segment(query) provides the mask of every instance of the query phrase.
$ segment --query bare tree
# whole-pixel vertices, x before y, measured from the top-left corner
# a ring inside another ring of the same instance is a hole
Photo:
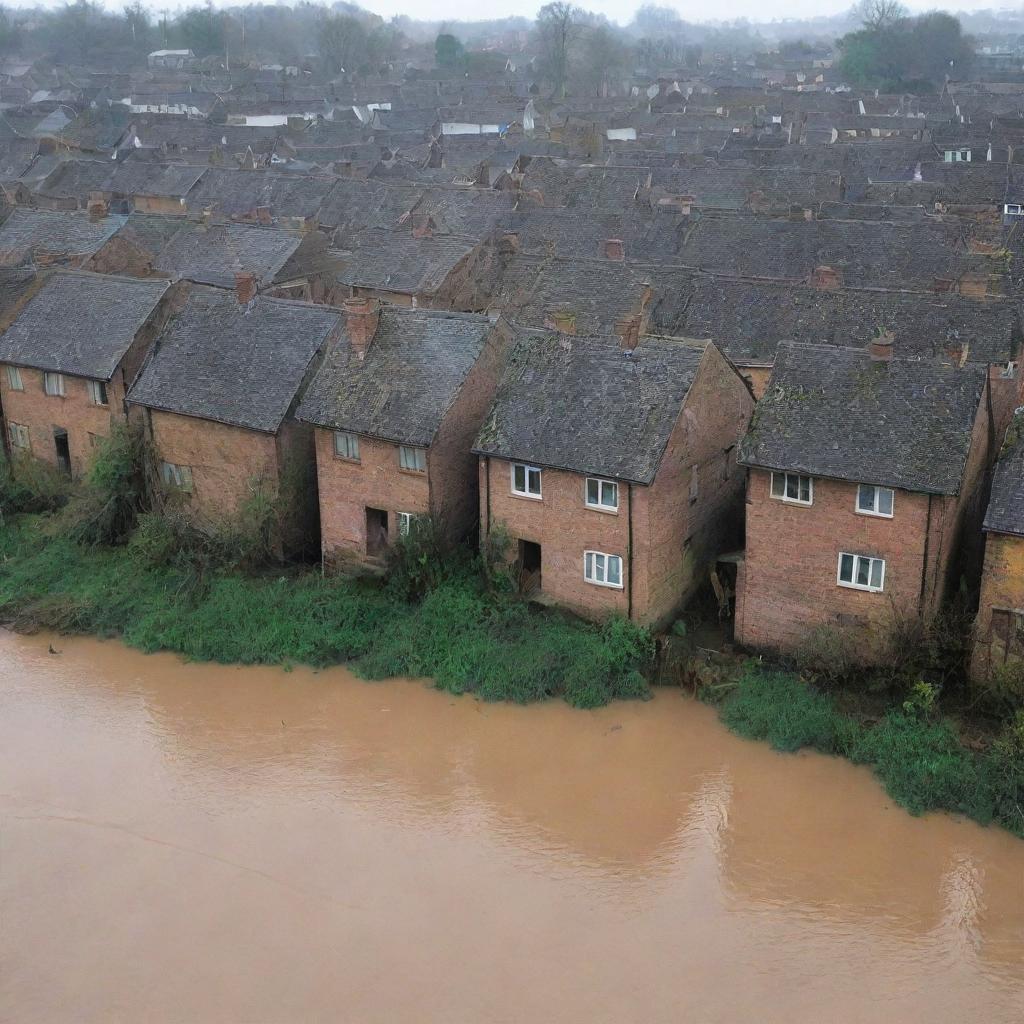
[[[887,28],[908,17],[908,11],[899,0],[862,0],[855,9],[865,28],[876,31]]]
[[[536,30],[541,60],[557,94],[564,99],[569,67],[570,49],[580,30],[583,10],[562,0],[557,0],[541,8],[536,18]]]

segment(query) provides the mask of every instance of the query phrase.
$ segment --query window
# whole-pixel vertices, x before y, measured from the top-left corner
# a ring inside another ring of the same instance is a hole
[[[160,467],[161,477],[165,486],[172,489],[190,493],[193,488],[192,476],[190,467],[166,462],[162,462]]]
[[[698,468],[695,464],[691,469],[691,473],[689,487],[689,504],[693,505],[697,502],[699,495],[699,475]]]
[[[618,511],[618,486],[616,482],[595,478],[586,478],[586,497],[585,502],[588,507],[605,511]],[[538,495],[539,493],[539,470],[538,475]]]
[[[24,387],[19,367],[7,365],[7,372],[8,381],[10,390],[23,391]]]
[[[64,379],[63,374],[47,372],[44,375],[44,390],[47,395],[54,396],[64,396],[65,392]]]
[[[622,558],[616,555],[612,555],[594,551],[586,551],[584,559],[584,573],[586,581],[598,585],[622,589]]]
[[[1010,216],[1020,216],[1022,212],[1021,204],[1004,204],[1004,214]]]
[[[861,484],[858,489],[856,509],[859,513],[889,518],[893,517],[894,497],[894,491],[890,488],[865,484]]]
[[[541,468],[517,463],[512,465],[512,492],[517,495],[534,498],[541,499]]]
[[[28,428],[23,425],[12,422],[8,424],[8,432],[10,443],[12,447],[26,450],[30,448],[30,437]]]
[[[108,404],[106,386],[105,382],[96,380],[90,380],[87,382],[90,399],[94,405],[105,406]]]
[[[334,436],[334,451],[336,456],[353,461],[360,461],[360,454],[359,439],[357,435],[351,433],[335,431]]]
[[[867,556],[841,553],[839,557],[838,585],[875,592],[881,592],[884,586],[885,564],[884,560]]]
[[[426,472],[426,453],[425,449],[406,446],[403,445],[399,447],[399,460],[400,468],[410,471],[421,472]]]
[[[419,514],[404,512],[397,512],[398,531],[400,536],[408,536],[415,526],[419,524],[423,517]]]
[[[811,477],[791,473],[773,472],[771,482],[771,494],[773,498],[788,502],[810,505],[813,501],[813,481]]]

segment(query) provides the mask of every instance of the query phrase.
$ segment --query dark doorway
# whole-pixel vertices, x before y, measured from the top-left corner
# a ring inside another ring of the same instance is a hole
[[[65,429],[54,428],[54,440],[56,451],[58,467],[61,471],[70,476],[71,472],[71,464],[68,434]]]
[[[541,544],[524,540],[519,540],[519,588],[521,593],[526,595],[538,592],[541,588]]]
[[[366,507],[366,523],[367,555],[376,556],[384,551],[388,543],[388,513],[384,510]]]

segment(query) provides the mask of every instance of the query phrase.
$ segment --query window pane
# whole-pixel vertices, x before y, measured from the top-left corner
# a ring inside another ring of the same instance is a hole
[[[598,504],[599,500],[600,482],[594,479],[587,479],[587,502],[591,504]]]
[[[799,500],[806,502],[810,502],[811,498],[811,479],[808,477],[799,477]]]
[[[856,575],[856,581],[859,585],[866,586],[869,584],[869,577],[870,559],[858,556],[857,560]]]
[[[882,579],[884,563],[881,559],[871,559],[870,586],[881,589],[882,585]]]
[[[540,495],[541,489],[540,470],[531,468],[528,472],[529,492],[531,494]]]
[[[786,474],[786,497],[794,500],[799,499],[800,493],[800,481],[797,475]]]
[[[771,479],[771,493],[773,497],[783,497],[785,493],[785,478],[783,474],[773,472]]]
[[[874,511],[875,503],[875,488],[870,485],[861,484],[859,488],[859,496],[858,505],[859,509],[866,511]]]
[[[613,508],[617,508],[618,503],[617,492],[617,483],[605,482],[602,486],[603,490],[602,501],[606,506]]]
[[[892,515],[893,511],[893,503],[894,493],[892,489],[886,488],[878,488],[878,512],[885,515]]]
[[[608,561],[608,573],[607,582],[617,585],[621,585],[621,558],[618,556],[609,556]]]
[[[588,579],[594,579],[594,572],[593,561],[594,557],[593,553],[589,552],[585,556],[585,577]]]
[[[606,556],[596,552],[594,556],[595,572],[595,578],[598,580],[603,582],[605,579],[605,568]]]
[[[840,562],[840,579],[844,582],[853,582],[853,569],[854,559],[852,555],[842,554]]]
[[[513,489],[524,493],[526,489],[526,471],[524,466],[516,464],[513,468]]]

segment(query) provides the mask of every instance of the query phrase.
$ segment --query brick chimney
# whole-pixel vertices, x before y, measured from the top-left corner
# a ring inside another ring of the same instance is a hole
[[[574,313],[564,310],[553,312],[551,318],[551,322],[554,330],[560,333],[565,334],[575,335],[576,331],[576,318]]]
[[[843,281],[842,272],[830,266],[819,266],[814,268],[811,275],[811,283],[816,289],[823,290],[838,290],[842,287]]]
[[[624,351],[632,351],[638,346],[640,335],[642,314],[636,314],[617,321],[615,329],[620,341],[620,348]]]
[[[347,335],[352,349],[360,360],[364,358],[378,327],[379,317],[379,304],[377,300],[369,297],[358,296],[345,299],[344,308]]]
[[[891,361],[893,352],[893,346],[894,338],[891,332],[885,331],[874,337],[869,344],[868,348],[872,361]]]
[[[604,256],[607,260],[622,262],[625,258],[625,251],[624,242],[620,239],[607,239],[604,243]]]
[[[96,222],[105,218],[108,213],[108,205],[105,199],[101,196],[93,194],[88,197],[87,204],[87,209],[90,221]]]
[[[428,238],[433,236],[435,225],[433,219],[430,215],[413,213],[411,218],[412,226],[412,236],[415,238]]]
[[[250,272],[240,272],[235,274],[235,287],[236,297],[239,304],[246,305],[255,298],[257,291],[257,282],[256,275]]]
[[[988,290],[988,280],[985,274],[966,273],[960,278],[959,287],[960,294],[973,298],[984,298]]]

